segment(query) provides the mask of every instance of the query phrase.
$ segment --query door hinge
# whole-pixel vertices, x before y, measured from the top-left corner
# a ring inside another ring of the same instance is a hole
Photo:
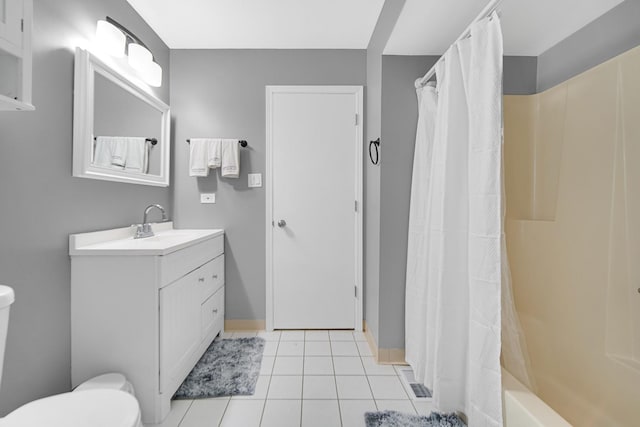
[[[21,32],[24,32],[24,19],[21,19]]]
[[[355,126],[359,125],[358,124],[358,117],[359,119],[357,112],[355,115]]]
[[[358,295],[358,291],[357,293],[358,289],[357,286],[354,286],[354,295],[357,299]]]
[[[355,212],[358,212],[358,202],[357,199],[354,203]]]

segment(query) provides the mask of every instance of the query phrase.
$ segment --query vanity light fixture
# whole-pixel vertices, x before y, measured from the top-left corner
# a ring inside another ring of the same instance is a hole
[[[125,50],[126,38],[125,34],[109,22],[104,20],[99,20],[97,24],[96,33],[96,37],[101,49],[115,57],[123,57],[125,54]]]
[[[153,60],[153,55],[143,42],[129,30],[111,18],[107,16],[105,20],[99,20],[97,25],[96,36],[97,43],[103,51],[115,57],[124,57],[126,52],[128,64],[136,71],[145,82],[151,86],[156,87],[161,86],[162,80],[162,67]]]
[[[162,69],[160,65],[153,61],[147,61],[144,65],[143,69],[141,72],[144,77],[145,81],[151,86],[156,87],[160,87],[162,83]]]
[[[151,53],[147,48],[140,44],[136,43],[130,43],[128,46],[128,62],[135,70],[142,71],[147,63],[153,61],[153,58]]]

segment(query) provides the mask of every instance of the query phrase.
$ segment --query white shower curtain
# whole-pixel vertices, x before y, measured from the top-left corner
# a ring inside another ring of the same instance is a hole
[[[502,121],[502,39],[499,17],[495,14],[472,25],[470,37],[452,45],[436,68],[437,96],[432,87],[419,88],[420,109],[411,195],[406,298],[406,356],[418,379],[433,391],[435,406],[442,411],[460,411],[465,413],[471,426],[502,426],[502,416],[500,353],[501,349],[502,198],[501,179]]]
[[[408,238],[405,322],[405,359],[412,367],[416,378],[425,378],[427,361],[427,350],[426,338],[435,336],[433,330],[425,333],[424,328],[431,328],[435,326],[433,322],[427,320],[427,312],[423,304],[428,300],[427,294],[428,288],[424,285],[427,269],[426,265],[428,237],[426,231],[426,226],[429,212],[428,199],[425,195],[425,189],[429,187],[433,155],[433,142],[436,116],[437,96],[435,85],[430,84],[417,90],[419,113],[412,178],[411,198]]]

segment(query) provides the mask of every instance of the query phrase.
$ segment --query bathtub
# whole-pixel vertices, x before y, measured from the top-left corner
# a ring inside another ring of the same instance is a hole
[[[504,425],[507,427],[572,427],[569,423],[537,396],[527,388],[508,372],[503,369],[502,374],[503,396],[503,409]]]

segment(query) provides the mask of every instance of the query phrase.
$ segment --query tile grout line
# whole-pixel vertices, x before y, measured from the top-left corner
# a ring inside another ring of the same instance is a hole
[[[226,415],[229,404],[230,404],[231,398],[229,398],[226,403],[225,408],[218,424],[218,426],[221,426],[224,420],[224,416]]]
[[[302,426],[303,419],[304,399],[304,380],[305,374],[304,376],[304,371],[306,352],[306,330],[304,333],[303,349],[302,360],[303,365],[302,376],[302,383],[300,401],[301,401],[300,412],[300,424],[298,425]]]
[[[193,405],[194,400],[192,399],[190,404],[189,405],[187,409],[184,413],[180,419],[177,424],[177,427],[181,427],[180,426],[182,423],[187,414],[190,410],[192,405]]]
[[[374,405],[376,406],[376,410],[379,411],[379,407],[378,406],[377,401],[373,392],[373,390],[370,383],[368,374],[367,376],[365,370],[365,377],[367,381],[367,383],[369,387],[372,398],[373,402],[374,400]],[[364,366],[363,367],[364,369]]]
[[[333,372],[334,385],[336,392],[336,400],[338,408],[338,410],[340,425],[343,426],[342,416],[341,411],[341,407],[340,403],[341,401],[340,397],[338,393],[337,382],[335,367],[333,351],[333,347],[331,339],[330,333],[328,330],[327,334],[329,335],[330,358],[331,363]]]
[[[264,414],[266,408],[266,404],[269,392],[272,375],[269,375],[269,381],[263,402],[263,407],[261,412],[260,421],[258,425],[262,425]],[[275,358],[274,360],[274,365],[275,363]]]
[[[411,404],[413,407],[417,415],[421,415],[418,410],[418,409],[414,403],[413,399],[410,399]]]
[[[260,418],[260,422],[259,425],[262,425],[264,414],[266,407],[266,403],[268,398],[271,382],[273,371],[275,367],[275,361],[277,356],[275,356],[274,357],[274,362],[271,371],[269,375],[269,384],[268,384],[265,396],[263,403],[263,406]],[[275,350],[276,355],[279,347],[281,336],[281,334],[278,338],[276,348],[276,352]]]

